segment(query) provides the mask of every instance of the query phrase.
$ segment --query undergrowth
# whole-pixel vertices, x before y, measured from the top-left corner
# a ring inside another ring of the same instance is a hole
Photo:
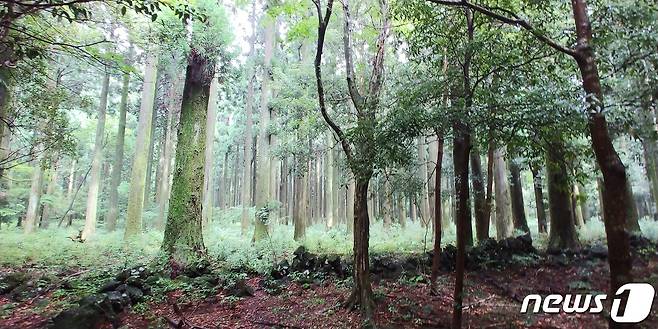
[[[3,228],[0,232],[0,266],[18,268],[51,269],[71,272],[82,269],[100,269],[104,272],[109,273],[140,264],[145,264],[157,257],[163,235],[157,230],[148,229],[137,242],[124,243],[122,230],[106,233],[101,227],[93,239],[82,243],[72,241],[69,237],[77,235],[79,227],[51,228],[26,236],[20,228]],[[204,240],[210,256],[224,269],[242,272],[254,271],[266,274],[273,265],[283,259],[291,259],[293,251],[302,244],[313,253],[350,255],[352,251],[352,238],[344,224],[328,229],[322,224],[313,225],[307,228],[304,241],[293,241],[293,225],[270,224],[270,235],[264,240],[251,244],[251,231],[245,236],[241,235],[239,209],[234,208],[215,212],[213,222],[204,231]],[[405,229],[396,224],[386,229],[379,220],[371,224],[370,237],[370,253],[416,253],[430,250],[433,244],[431,228],[422,227],[419,222],[406,221]],[[606,240],[603,224],[596,216],[578,230],[581,243],[586,244]],[[646,218],[639,221],[643,235],[658,242],[658,223]],[[541,250],[546,245],[547,234],[537,234],[536,220],[528,219],[535,246]],[[443,228],[442,245],[454,244],[455,238],[454,225]],[[490,236],[495,237],[495,230],[492,225]]]

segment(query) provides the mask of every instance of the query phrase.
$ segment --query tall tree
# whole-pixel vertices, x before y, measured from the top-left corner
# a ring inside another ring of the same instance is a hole
[[[511,192],[511,201],[512,207],[514,228],[523,232],[530,238],[530,232],[527,221],[525,210],[523,195],[523,189],[520,176],[521,170],[519,165],[516,159],[511,158],[509,162]]]
[[[217,119],[217,107],[218,79],[213,79],[210,86],[210,94],[208,102],[208,106],[206,126],[206,141],[204,169],[204,186],[203,195],[202,218],[204,225],[208,225],[211,220],[213,215],[212,207],[213,208],[212,198],[213,190],[213,166],[214,162],[213,151],[213,147],[215,135],[215,127]]]
[[[97,209],[101,178],[101,162],[103,158],[103,144],[106,114],[109,85],[110,73],[106,66],[102,85],[99,108],[97,118],[97,123],[90,176],[86,207],[84,228],[81,234],[81,239],[86,240],[95,234],[97,218]]]
[[[207,112],[211,81],[214,76],[215,63],[208,55],[199,53],[193,48],[188,56],[185,83],[184,87],[176,153],[176,162],[171,193],[170,207],[166,224],[162,248],[178,267],[186,268],[197,261],[199,257],[205,254],[202,231],[202,198],[204,177],[198,173],[204,173]]]
[[[121,176],[123,167],[123,163],[125,136],[126,118],[129,87],[130,77],[129,73],[123,73],[121,97],[119,108],[119,119],[116,144],[112,169],[111,179],[109,189],[109,201],[108,206],[109,208],[106,221],[106,229],[109,231],[114,231],[116,227],[119,210],[118,203],[118,187],[121,181]]]
[[[256,214],[254,230],[252,241],[258,241],[268,236],[268,221],[271,210],[270,205],[271,197],[270,193],[271,177],[270,133],[269,129],[270,119],[270,97],[271,89],[270,85],[272,77],[271,71],[272,59],[275,46],[276,28],[276,18],[265,14],[262,22],[264,29],[264,41],[263,76],[261,84],[260,109],[260,113],[259,130],[257,148],[257,175],[255,205],[256,205]]]
[[[388,35],[390,26],[388,10],[388,3],[384,0],[379,2],[381,23],[376,42],[376,51],[371,64],[370,78],[367,82],[367,92],[363,95],[358,89],[354,68],[352,38],[352,20],[349,0],[343,0],[344,25],[343,30],[343,42],[346,70],[346,77],[350,99],[356,110],[356,124],[355,133],[349,141],[342,128],[329,116],[325,100],[321,69],[323,48],[328,25],[332,12],[333,0],[328,0],[324,14],[320,1],[315,2],[318,16],[318,36],[317,49],[314,63],[319,105],[322,117],[332,130],[336,138],[340,143],[355,181],[354,214],[354,288],[347,303],[351,306],[358,306],[362,313],[368,318],[372,316],[374,305],[372,290],[369,274],[369,259],[368,255],[369,237],[368,187],[374,172],[374,163],[377,153],[375,134],[376,114],[380,106],[380,95],[383,82],[384,61],[386,46],[386,39]]]
[[[154,102],[156,87],[158,56],[157,51],[150,51],[146,60],[141,103],[138,121],[137,134],[135,145],[135,153],[132,166],[128,202],[124,239],[130,239],[142,233],[142,215],[144,203],[147,163],[148,161],[151,130],[152,126],[151,120],[153,119],[152,112],[154,109]]]

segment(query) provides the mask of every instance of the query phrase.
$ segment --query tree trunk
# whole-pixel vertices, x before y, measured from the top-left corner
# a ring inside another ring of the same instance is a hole
[[[164,227],[165,221],[170,195],[171,183],[171,173],[174,151],[175,128],[181,102],[180,87],[182,80],[182,74],[176,74],[172,76],[171,85],[168,93],[169,97],[167,108],[167,116],[163,165],[161,172],[162,175],[158,189],[159,196],[158,215],[154,226],[161,231]]]
[[[603,175],[603,183],[605,187],[603,197],[605,227],[608,244],[611,282],[611,291],[616,292],[624,283],[632,281],[631,267],[632,263],[628,233],[626,231],[626,213],[628,200],[627,181],[625,168],[614,147],[608,131],[607,122],[603,111],[604,107],[603,98],[594,50],[591,45],[592,41],[591,25],[589,21],[587,5],[585,0],[572,0],[572,5],[577,37],[576,60],[582,76],[583,88],[587,96],[589,121],[588,125],[595,155]],[[613,321],[609,321],[610,328],[620,326]]]
[[[500,240],[513,236],[513,222],[511,210],[511,198],[509,190],[505,157],[505,149],[499,148],[494,151],[494,173],[495,195],[495,200],[496,210],[495,208],[497,239]]]
[[[355,202],[354,198],[356,191],[355,180],[351,179],[348,184],[347,192],[346,197],[346,213],[349,215],[347,219],[347,230],[348,234],[353,234],[354,230],[354,222],[355,206],[354,208]]]
[[[95,233],[97,218],[97,208],[101,179],[100,175],[101,165],[103,158],[103,150],[104,130],[106,115],[108,93],[110,74],[106,67],[105,75],[103,79],[97,123],[94,148],[90,174],[90,180],[88,190],[88,195],[86,204],[85,223],[81,236],[81,240],[88,240]]]
[[[513,221],[515,230],[519,230],[525,233],[530,238],[530,231],[528,225],[524,206],[523,191],[520,175],[521,169],[514,159],[510,159],[509,163],[511,192],[511,201],[513,213]]]
[[[369,176],[356,177],[354,204],[354,243],[353,247],[354,257],[354,287],[347,304],[354,306],[359,305],[362,313],[368,316],[372,315],[374,304],[373,296],[369,274],[369,230],[370,220],[368,212],[368,189],[370,178]]]
[[[580,205],[580,201],[579,198],[580,194],[579,189],[577,184],[573,184],[572,189],[571,199],[572,203],[572,212],[574,215],[574,220],[577,227],[583,227],[585,223],[584,224],[584,220]]]
[[[326,216],[327,227],[331,229],[334,225],[335,217],[334,183],[334,179],[333,175],[334,165],[333,153],[332,152],[331,145],[333,141],[333,137],[330,132],[327,136],[326,165],[325,171],[326,177],[326,196],[325,200]]]
[[[158,105],[155,101],[158,98],[155,98],[153,106],[151,113],[151,125],[148,137],[147,136],[148,150],[148,155],[146,165],[146,175],[144,187],[143,209],[148,209],[151,204],[151,196],[152,178],[153,164],[155,161],[156,156],[155,149],[157,114]],[[157,95],[157,83],[159,78],[157,72],[155,77],[156,85],[155,90]],[[155,94],[154,97],[158,97]]]
[[[253,166],[253,154],[254,150],[253,145],[253,134],[252,130],[253,122],[252,115],[254,92],[254,84],[255,76],[252,76],[249,81],[247,88],[246,103],[245,110],[246,114],[246,118],[244,142],[244,154],[243,163],[244,171],[242,189],[242,195],[241,199],[242,203],[241,216],[241,232],[242,236],[246,235],[249,227],[250,221],[249,209],[252,207],[252,184],[253,174],[252,170]]]
[[[66,199],[67,204],[71,205],[73,201],[74,196],[73,191],[75,179],[75,175],[77,160],[73,159],[71,161],[71,165],[69,173],[68,180]],[[62,222],[66,220],[67,222],[67,227],[70,226],[72,216],[69,211],[66,215],[61,218],[58,224],[58,227],[61,227]]]
[[[156,88],[156,84],[157,66],[158,60],[156,52],[150,52],[147,58],[138,123],[137,132],[137,137],[135,143],[135,153],[132,166],[130,183],[131,183],[128,201],[126,224],[124,235],[124,239],[130,239],[141,234],[142,228],[142,214],[144,206],[145,185],[149,183],[147,180],[147,175],[150,140],[154,106],[154,100]]]
[[[46,192],[46,196],[47,195],[54,197],[57,187],[58,173],[58,160],[56,159],[52,165],[49,171],[50,173],[50,177]],[[50,204],[44,204],[43,207],[40,225],[40,227],[44,229],[48,228],[50,222],[51,212],[54,207]]]
[[[176,164],[172,186],[170,208],[167,220],[162,249],[179,268],[185,268],[194,263],[197,259],[205,254],[202,230],[202,199],[204,176],[199,174],[204,171],[205,157],[206,128],[208,104],[210,93],[210,85],[214,75],[207,72],[212,72],[215,66],[211,59],[204,57],[192,49],[189,56],[178,132],[179,142],[176,151]]]
[[[571,203],[568,175],[564,157],[564,145],[560,142],[555,142],[549,145],[547,154],[547,168],[550,216],[550,228],[548,246],[548,252],[558,252],[564,250],[578,250],[580,246],[575,227],[575,222],[571,208]]]
[[[420,210],[418,213],[421,218],[421,226],[426,227],[430,217],[429,192],[428,188],[429,184],[428,162],[426,156],[426,149],[425,138],[421,137],[418,141],[417,147],[420,167],[420,176],[423,184],[420,196],[421,197],[420,202]]]
[[[129,73],[124,73],[123,77],[121,97],[119,108],[119,119],[116,144],[109,191],[109,208],[106,221],[106,229],[111,232],[116,229],[117,220],[119,212],[118,201],[118,187],[121,181],[121,177],[123,166],[124,145],[126,121],[127,103],[130,77]]]
[[[473,188],[474,210],[476,229],[476,237],[479,242],[489,238],[489,218],[487,214],[486,196],[482,171],[481,160],[477,149],[474,146],[470,154],[470,160],[472,177],[471,177]]]
[[[658,164],[656,156],[658,155],[658,150],[656,146],[656,141],[652,140],[648,138],[641,138],[643,149],[643,154],[645,165],[645,172],[649,182],[650,182],[650,189],[653,202],[654,208],[658,213]]]
[[[639,219],[639,215],[633,192],[631,181],[627,179],[626,182],[627,200],[626,207],[626,229],[629,233],[634,234],[640,234]]]
[[[269,103],[271,75],[271,64],[273,52],[275,46],[276,26],[276,22],[274,18],[270,17],[265,17],[264,22],[264,42],[263,77],[261,85],[260,108],[260,117],[257,154],[257,178],[255,203],[256,207],[256,215],[254,231],[252,242],[258,241],[268,236],[268,224],[269,214],[271,210],[268,206],[270,201],[270,169],[271,164],[270,157],[270,135],[268,130],[269,126],[270,112]]]
[[[25,218],[22,225],[25,233],[33,233],[36,227],[36,221],[40,207],[40,199],[42,194],[43,184],[43,162],[39,156],[34,160],[34,165],[31,182],[31,186],[30,190]]]
[[[538,226],[538,233],[547,233],[547,220],[543,192],[542,182],[542,178],[540,170],[537,166],[531,166],[531,169],[533,177],[533,183],[534,189],[536,210],[537,214]]]
[[[431,277],[430,284],[431,282],[431,291],[433,294],[437,294],[436,285],[436,281],[438,277],[439,268],[441,257],[442,222],[442,202],[441,197],[442,185],[442,164],[444,140],[442,134],[437,134],[438,142],[438,150],[436,159],[434,192],[435,196],[434,219],[434,240]]]
[[[212,219],[213,213],[213,166],[214,162],[213,153],[213,149],[215,133],[215,127],[217,119],[217,103],[218,83],[218,79],[212,79],[210,87],[207,113],[206,130],[206,136],[204,160],[204,184],[202,210],[202,220],[204,225],[208,225]]]
[[[306,223],[308,211],[308,196],[309,192],[308,188],[309,164],[308,161],[305,165],[306,168],[299,174],[295,175],[295,204],[293,216],[294,228],[294,241],[300,241],[305,238],[306,228]]]
[[[463,289],[464,285],[465,257],[465,250],[467,242],[467,223],[471,221],[469,195],[469,165],[470,135],[468,127],[460,121],[454,124],[453,129],[455,136],[453,140],[453,159],[455,178],[456,210],[456,215],[455,219],[457,227],[457,247],[455,281],[454,292],[453,296],[454,300],[453,305],[452,328],[461,328],[462,324],[462,313],[464,293]]]

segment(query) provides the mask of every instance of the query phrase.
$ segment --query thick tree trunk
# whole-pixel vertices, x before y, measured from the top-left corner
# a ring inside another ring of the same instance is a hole
[[[441,257],[442,222],[442,202],[441,197],[442,179],[442,165],[444,140],[442,135],[437,134],[438,140],[438,151],[436,160],[434,192],[435,196],[434,219],[434,240],[432,264],[431,281],[430,279],[432,293],[436,295],[436,281],[438,277],[439,268]]]
[[[213,149],[215,133],[215,127],[217,119],[217,103],[218,83],[218,79],[213,79],[210,86],[207,114],[206,127],[206,136],[204,160],[204,183],[202,209],[202,220],[204,225],[208,225],[212,219],[213,215],[213,169],[214,160],[213,153]],[[227,188],[225,192],[229,192]]]
[[[465,124],[459,122],[454,124],[453,129],[455,136],[453,142],[453,160],[455,176],[456,209],[457,241],[456,267],[454,292],[453,313],[451,327],[456,329],[462,327],[462,312],[464,292],[465,250],[467,242],[467,223],[471,221],[469,195],[469,164],[470,136],[468,128]]]
[[[150,52],[147,58],[138,123],[137,132],[137,137],[135,143],[135,153],[132,166],[128,202],[124,239],[130,239],[141,234],[142,228],[142,214],[145,202],[144,200],[147,181],[147,175],[150,140],[154,107],[154,100],[156,88],[156,84],[157,66],[158,60],[156,52]]]
[[[507,168],[505,158],[505,149],[499,148],[494,151],[494,173],[495,195],[495,203],[496,207],[495,211],[496,223],[497,239],[500,240],[513,236],[513,222],[511,210],[511,198],[508,184],[507,173]]]
[[[543,192],[542,181],[542,176],[539,168],[535,166],[531,166],[531,169],[533,177],[533,183],[534,189],[536,210],[537,214],[538,226],[538,233],[547,233],[547,218]]]
[[[356,177],[354,204],[354,243],[353,247],[354,257],[354,287],[351,295],[348,301],[348,304],[359,307],[362,313],[371,316],[374,308],[374,303],[373,296],[369,274],[369,229],[370,221],[367,202],[368,198],[368,189],[370,178],[369,176]]]
[[[111,232],[116,229],[117,220],[119,212],[118,201],[118,187],[121,181],[121,177],[123,166],[124,145],[126,121],[127,103],[129,88],[130,75],[124,72],[123,77],[121,97],[119,108],[119,119],[116,144],[109,191],[109,201],[108,206],[109,208],[106,221],[106,229]]]
[[[103,158],[103,144],[106,113],[110,74],[107,68],[103,79],[97,123],[94,148],[90,174],[90,179],[86,204],[85,223],[81,236],[81,240],[87,240],[95,233],[97,218],[97,208],[101,179],[100,175],[101,165]]]
[[[510,159],[509,164],[511,192],[511,199],[513,214],[513,221],[515,230],[519,230],[525,233],[530,237],[530,231],[528,225],[524,206],[523,191],[520,175],[520,168],[514,159]]]
[[[472,177],[471,177],[473,188],[474,209],[476,232],[476,237],[479,242],[489,238],[489,217],[487,213],[486,195],[480,157],[476,147],[474,147],[470,154],[470,160]]]
[[[178,267],[185,268],[189,266],[205,253],[202,230],[202,199],[204,176],[199,174],[204,171],[207,114],[211,80],[213,79],[214,64],[211,59],[199,54],[193,48],[188,58],[188,63],[183,96],[178,137],[179,142],[176,151],[176,163],[173,180],[170,207],[165,230],[162,249]]]
[[[547,161],[548,190],[549,194],[550,226],[549,239],[547,248],[549,252],[558,252],[564,250],[576,250],[580,248],[580,244],[576,233],[575,222],[571,207],[571,200],[568,175],[564,157],[564,145],[560,142],[555,142],[548,145]]]

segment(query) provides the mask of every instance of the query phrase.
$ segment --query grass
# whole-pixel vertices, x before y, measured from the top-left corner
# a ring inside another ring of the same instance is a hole
[[[106,271],[114,271],[131,266],[146,263],[158,255],[163,233],[156,230],[147,230],[138,242],[124,243],[122,231],[108,233],[100,228],[93,240],[82,243],[75,242],[68,238],[77,234],[79,227],[63,229],[54,228],[39,231],[30,235],[25,235],[20,228],[8,228],[4,227],[0,232],[0,265],[7,267],[23,267],[65,269],[101,268]],[[311,252],[324,253],[351,254],[352,248],[352,239],[343,224],[328,230],[322,225],[314,225],[308,228],[305,240],[298,242],[293,240],[293,227],[272,223],[270,237],[255,244],[251,244],[251,234],[241,237],[238,210],[230,209],[215,214],[215,220],[204,232],[205,243],[212,258],[218,260],[222,267],[230,269],[247,269],[267,273],[274,263],[284,258],[290,259],[294,250],[300,245],[307,247]],[[391,253],[422,252],[432,248],[432,232],[423,227],[417,222],[408,221],[404,230],[396,224],[385,230],[380,222],[372,223],[370,234],[370,253]],[[583,227],[579,229],[579,237],[584,244],[605,240],[604,226],[598,218],[593,218]],[[649,219],[642,219],[640,223],[643,234],[654,241],[658,241],[658,223]],[[537,234],[536,220],[530,219],[529,223],[535,245],[541,250],[546,244],[547,234]],[[452,225],[443,231],[442,245],[454,244],[455,232]],[[492,225],[491,236],[495,236],[495,230]]]

